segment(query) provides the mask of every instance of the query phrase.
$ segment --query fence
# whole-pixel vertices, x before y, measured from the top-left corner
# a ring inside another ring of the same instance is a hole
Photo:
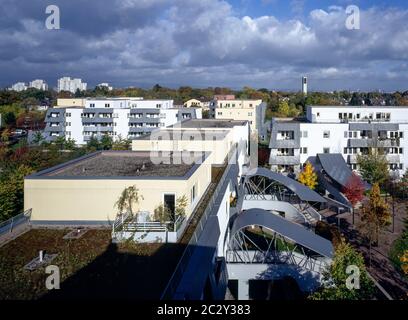
[[[229,161],[232,157],[236,156],[236,148],[232,150],[235,152],[230,152],[228,158],[228,164],[203,214],[198,225],[197,225],[195,230],[180,260],[161,297],[161,300],[166,300],[171,299],[174,294],[181,279],[188,265],[190,259],[194,250],[194,248],[197,244],[209,216],[213,210],[218,196],[222,189],[231,169],[234,165],[234,161]]]
[[[10,219],[0,223],[0,236],[7,233],[11,233],[14,229],[16,227],[24,223],[27,223],[30,219],[32,210],[30,209],[18,215],[13,217]]]

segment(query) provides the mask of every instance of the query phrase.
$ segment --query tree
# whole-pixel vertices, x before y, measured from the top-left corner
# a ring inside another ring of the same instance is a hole
[[[353,173],[352,175],[347,182],[344,188],[343,187],[343,192],[346,197],[350,202],[353,208],[353,219],[352,223],[354,224],[354,209],[357,204],[363,199],[365,188],[363,182],[360,177]]]
[[[112,142],[112,150],[129,150],[131,145],[131,140],[127,139],[122,139],[122,138],[119,134],[118,140]]]
[[[323,288],[311,295],[309,298],[313,300],[363,300],[372,298],[374,290],[373,284],[367,273],[363,256],[343,240],[336,247],[333,261],[330,267],[323,274],[323,279],[326,284]],[[359,288],[348,288],[347,285],[349,278],[351,274],[346,272],[349,266],[356,266],[360,272],[359,283]]]
[[[372,150],[366,155],[361,155],[361,154],[357,156],[357,161],[362,178],[366,181],[371,184],[375,184],[376,183],[381,184],[387,180],[388,176],[388,162],[385,156],[374,149],[370,149]]]
[[[176,199],[175,213],[176,219],[180,216],[183,217],[185,217],[186,213],[186,208],[188,204],[188,200],[186,196],[184,195]]]
[[[381,198],[380,189],[378,183],[375,183],[372,187],[369,198],[368,202],[364,204],[361,214],[362,228],[364,233],[368,239],[369,243],[370,262],[371,260],[371,247],[375,239],[376,244],[379,240],[379,234],[380,230],[391,223],[391,216],[390,211],[387,205],[382,197]]]
[[[102,150],[111,150],[112,148],[113,141],[111,137],[106,134],[102,136],[100,143]]]
[[[402,255],[400,259],[401,265],[402,271],[403,269],[404,274],[408,276],[408,250],[405,250],[403,255]]]
[[[155,221],[159,221],[160,223],[164,224],[170,221],[171,219],[171,211],[166,205],[160,204],[159,206],[154,209],[154,213],[153,217]]]
[[[38,132],[35,132],[32,142],[33,142],[33,144],[38,146],[42,144],[45,140],[41,132],[40,131],[36,131]]]
[[[23,209],[24,199],[23,195],[24,191],[24,177],[32,173],[34,170],[30,167],[25,165],[21,165],[16,168],[11,169],[8,172],[2,173],[3,177],[0,181],[0,221],[8,219],[20,213]]]
[[[12,112],[8,112],[4,114],[4,123],[9,127],[14,127],[16,124],[16,117],[14,113]]]
[[[290,110],[288,102],[285,99],[284,101],[280,101],[278,105],[278,110],[279,115],[285,117],[289,115]]]
[[[316,174],[312,165],[310,162],[307,162],[302,172],[300,173],[299,178],[299,182],[305,185],[311,189],[314,190],[317,184],[318,184],[317,179],[317,174]]]
[[[115,204],[115,205],[118,209],[119,214],[128,213],[129,213],[131,217],[136,217],[137,220],[137,216],[134,211],[134,206],[138,205],[140,201],[144,199],[142,195],[139,194],[139,191],[136,186],[129,186],[123,190],[119,198]]]
[[[87,142],[86,149],[91,152],[95,151],[100,150],[101,146],[101,145],[97,138],[93,136],[91,136],[90,140]]]

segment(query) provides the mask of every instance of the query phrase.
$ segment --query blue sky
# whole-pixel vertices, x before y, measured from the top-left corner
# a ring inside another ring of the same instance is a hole
[[[28,82],[38,78],[46,80],[51,87],[55,87],[57,79],[63,76],[80,77],[91,86],[106,81],[117,87],[133,86],[150,87],[157,83],[172,87],[188,85],[197,87],[222,86],[237,88],[248,86],[259,88],[299,90],[302,75],[308,75],[310,90],[408,90],[408,1],[398,0],[383,1],[347,0],[151,0],[52,0],[60,9],[62,27],[58,30],[45,29],[45,9],[50,0],[0,0],[0,86],[5,87],[20,81]],[[345,9],[348,4],[359,5],[362,25],[358,31],[346,28],[347,15]]]
[[[278,18],[283,19],[298,17],[300,12],[302,13],[303,17],[313,10],[316,9],[326,9],[331,6],[340,6],[344,7],[348,5],[356,5],[361,9],[366,9],[375,6],[381,8],[388,8],[392,7],[401,8],[408,8],[408,1],[404,0],[390,0],[386,1],[382,0],[336,0],[332,1],[322,0],[227,0],[235,9],[238,15],[247,15],[257,17],[265,15],[272,15]]]

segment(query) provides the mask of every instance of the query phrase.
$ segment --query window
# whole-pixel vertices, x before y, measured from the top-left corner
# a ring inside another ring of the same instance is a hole
[[[217,115],[221,116],[222,114],[222,112],[218,112]]]
[[[330,152],[330,148],[323,148],[323,153],[325,154],[329,154]]]
[[[109,103],[105,103],[105,108],[110,108],[110,104]]]
[[[175,209],[175,195],[174,193],[172,194],[164,194],[163,198],[163,202],[166,207],[170,210],[172,216],[174,217]]]
[[[90,108],[95,108],[95,103],[91,103],[90,106]]]
[[[317,117],[320,117],[320,112],[318,112],[317,115]]]
[[[308,131],[303,131],[303,138],[308,138]]]
[[[342,153],[347,154],[348,154],[348,148],[344,148],[344,152]]]
[[[71,113],[66,113],[66,117],[71,117]]]
[[[249,111],[248,116],[252,116],[252,112],[250,112]]]
[[[344,138],[348,138],[348,131],[344,131]]]
[[[308,148],[306,147],[301,147],[300,150],[300,154],[307,154],[308,152]]]
[[[194,185],[191,190],[191,202],[192,204],[195,200],[196,196],[196,185]]]
[[[330,131],[324,131],[323,134],[323,138],[330,138]]]
[[[339,113],[338,116],[340,120],[343,119],[342,113]]]

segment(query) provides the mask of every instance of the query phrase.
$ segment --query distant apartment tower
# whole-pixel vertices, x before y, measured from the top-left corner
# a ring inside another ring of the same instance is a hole
[[[38,79],[31,81],[29,84],[29,88],[34,88],[36,89],[45,91],[48,90],[48,86],[46,82],[45,81],[40,79]]]
[[[44,132],[47,140],[52,141],[59,137],[71,138],[79,145],[85,144],[93,137],[99,139],[105,135],[111,136],[115,141],[121,138],[127,138],[132,139],[146,134],[158,128],[169,126],[184,120],[191,119],[202,119],[201,108],[173,108],[173,100],[143,100],[139,98],[105,98],[93,99],[89,98],[84,100],[84,106],[79,103],[70,107],[65,104],[64,107],[59,107],[48,109],[45,120],[46,126]]]
[[[82,80],[77,78],[63,77],[58,80],[58,92],[64,91],[68,91],[74,94],[77,90],[84,91],[87,89],[87,83],[82,82]]]
[[[308,90],[307,77],[303,76],[302,79],[302,93],[305,95],[307,95]]]
[[[108,91],[112,91],[113,89],[113,87],[108,84],[110,83],[101,83],[97,85],[96,88],[100,88],[102,89],[106,88]]]
[[[20,82],[13,84],[9,90],[11,90],[19,92],[27,90],[27,85],[23,82]]]

